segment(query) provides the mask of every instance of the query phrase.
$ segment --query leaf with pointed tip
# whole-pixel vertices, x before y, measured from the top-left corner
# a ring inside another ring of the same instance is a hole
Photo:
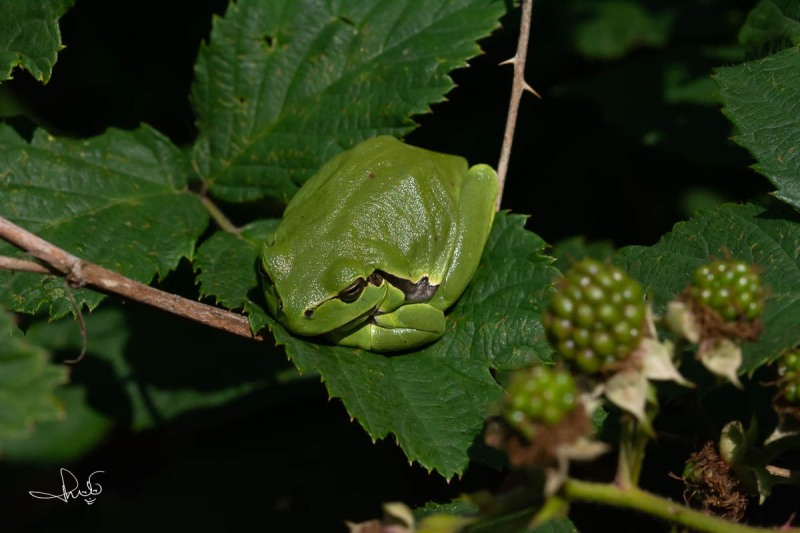
[[[703,341],[698,352],[700,360],[707,370],[716,375],[726,379],[737,388],[743,389],[743,385],[739,380],[737,375],[741,366],[742,358],[742,350],[740,345],[729,339],[711,339],[709,342]]]
[[[646,418],[645,407],[647,398],[648,384],[647,378],[644,373],[638,370],[629,370],[615,373],[610,377],[606,383],[605,396],[613,403],[622,409],[634,415],[639,421],[643,423],[647,422]]]
[[[678,295],[689,282],[695,269],[705,263],[728,256],[756,265],[769,295],[761,318],[765,329],[757,342],[744,343],[744,360],[739,372],[751,373],[764,364],[774,360],[787,349],[800,342],[800,258],[797,253],[800,248],[800,216],[781,205],[771,209],[750,204],[746,205],[726,204],[714,210],[704,210],[689,221],[679,223],[653,247],[633,246],[620,249],[614,260],[653,293],[655,312],[663,313],[668,302]]]
[[[766,177],[777,189],[774,196],[800,210],[800,121],[796,112],[800,104],[800,50],[793,47],[762,59],[735,66],[716,69],[713,76],[718,88],[718,98],[723,106],[723,112],[739,130],[733,140],[750,151],[757,161],[754,168]]]
[[[214,20],[209,44],[200,48],[191,95],[198,119],[199,136],[191,158],[214,196],[231,201],[255,200],[267,196],[287,201],[311,174],[333,156],[363,140],[380,134],[401,135],[415,127],[409,116],[428,112],[430,104],[441,101],[454,84],[447,74],[481,51],[475,42],[495,29],[507,3],[496,0],[435,0],[424,2],[405,0],[345,0],[333,3],[316,0],[243,0],[229,4],[225,16]]]
[[[192,258],[196,240],[207,225],[208,215],[200,200],[187,190],[188,158],[165,137],[148,127],[132,131],[111,129],[99,136],[85,140],[58,139],[38,129],[29,143],[6,125],[0,125],[0,214],[48,241],[83,259],[91,261],[145,283],[172,270],[183,257]],[[46,305],[52,318],[62,317],[72,310],[64,280],[58,277],[0,271],[0,301],[16,312],[34,313]],[[104,295],[84,289],[72,291],[78,304],[95,308]],[[24,256],[10,244],[0,241],[0,255]]]
[[[45,83],[49,80],[58,53],[63,47],[57,20],[73,5],[74,0],[3,0],[0,4],[0,82],[10,78],[14,67],[24,68],[36,79]]]

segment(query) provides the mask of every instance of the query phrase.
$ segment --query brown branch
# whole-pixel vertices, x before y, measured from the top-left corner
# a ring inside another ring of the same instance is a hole
[[[0,269],[5,270],[36,273],[50,274],[54,273],[50,269],[38,263],[10,257],[0,256]]]
[[[504,136],[498,168],[499,193],[497,198],[496,209],[500,209],[502,197],[513,141],[515,126],[522,94],[526,90],[540,98],[542,97],[532,88],[528,85],[524,78],[524,73],[530,30],[532,11],[532,0],[521,0],[521,19],[517,50],[515,56],[500,64],[512,64],[514,68],[514,75]]]
[[[72,286],[79,287],[85,286],[110,295],[118,296],[145,304],[197,322],[241,336],[258,340],[264,340],[262,336],[254,336],[251,332],[248,319],[243,315],[168,293],[130,279],[120,274],[79,258],[27,231],[0,216],[0,237],[13,244],[28,254],[50,266],[52,270],[35,263],[11,258],[0,258],[0,268],[30,272],[61,273]]]

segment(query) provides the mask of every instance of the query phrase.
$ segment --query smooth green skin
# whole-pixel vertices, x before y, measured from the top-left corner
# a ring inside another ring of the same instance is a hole
[[[383,136],[367,140],[327,162],[294,196],[274,234],[265,242],[262,254],[265,293],[270,313],[291,332],[305,336],[324,335],[334,343],[382,352],[404,350],[424,345],[441,337],[445,329],[444,311],[458,299],[475,273],[493,220],[498,187],[496,172],[486,164],[469,167],[463,158],[409,146],[391,137]],[[342,291],[358,280],[368,280],[360,293],[341,296]],[[424,290],[426,279],[431,288],[412,295],[408,285],[419,283]]]

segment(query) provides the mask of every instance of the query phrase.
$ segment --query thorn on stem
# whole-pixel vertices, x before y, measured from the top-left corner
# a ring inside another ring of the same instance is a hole
[[[542,99],[542,96],[526,82],[523,79],[523,90],[527,91],[531,93],[535,96],[540,99]]]

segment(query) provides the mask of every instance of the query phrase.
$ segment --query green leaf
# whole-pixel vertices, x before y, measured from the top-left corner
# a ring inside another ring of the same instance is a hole
[[[102,417],[136,431],[150,428],[195,411],[208,424],[211,410],[258,392],[263,393],[256,403],[261,409],[269,398],[263,394],[271,384],[284,403],[293,393],[277,384],[276,371],[288,367],[288,362],[278,357],[270,357],[270,346],[200,326],[181,318],[165,315],[155,319],[151,309],[126,306],[124,313],[120,306],[108,305],[86,316],[87,352],[79,367],[74,387],[80,386],[91,392],[92,405],[68,404],[66,427],[52,429],[54,433],[70,426],[69,416],[77,418],[74,424],[87,424],[86,431],[99,439],[104,428]],[[77,323],[65,320],[50,322],[37,319],[28,330],[27,337],[46,346],[63,358],[75,358],[82,345],[82,340]],[[83,453],[99,441],[91,439],[84,442]],[[203,353],[225,354],[223,359],[216,357],[197,357]],[[42,444],[41,453],[50,453]],[[242,412],[245,404],[240,404],[237,412]]]
[[[56,396],[65,412],[61,420],[37,423],[35,432],[26,440],[12,440],[2,444],[3,459],[10,462],[24,462],[38,465],[64,463],[75,461],[94,448],[102,441],[112,427],[111,419],[97,412],[87,404],[87,391],[85,387],[75,386],[68,386],[56,390]]]
[[[449,315],[456,328],[453,341],[462,339],[469,342],[468,349],[472,358],[484,357],[491,367],[498,370],[509,371],[528,367],[540,361],[550,361],[553,350],[546,339],[541,317],[554,280],[561,273],[552,266],[553,259],[544,253],[547,244],[537,235],[523,229],[527,217],[503,212],[497,214],[483,254],[480,266],[469,286]]]
[[[466,60],[481,51],[475,41],[495,29],[507,3],[497,0],[471,0],[414,2],[410,0],[345,0],[333,3],[315,0],[273,1],[244,0],[229,4],[226,16],[214,20],[210,42],[200,49],[192,93],[200,134],[192,155],[196,167],[216,197],[232,201],[253,200],[268,196],[286,201],[323,162],[361,141],[379,134],[402,135],[415,127],[409,116],[428,112],[430,104],[441,101],[454,84],[447,73],[466,64]]]
[[[163,276],[176,266],[181,257],[192,257],[196,240],[207,225],[208,215],[198,198],[187,190],[188,160],[167,138],[147,127],[132,131],[110,130],[100,136],[85,140],[57,139],[38,129],[29,144],[8,126],[0,125],[0,214],[32,232],[79,257],[99,264],[146,284],[156,275]],[[34,313],[43,305],[49,307],[50,317],[59,318],[71,311],[63,279],[50,276],[2,272],[0,276],[0,301],[16,311]],[[103,295],[87,290],[74,290],[77,303],[93,308],[101,301]],[[0,255],[21,255],[14,247],[4,242],[0,244]]]
[[[45,83],[49,80],[58,53],[63,47],[57,20],[73,5],[74,0],[3,0],[0,4],[0,82],[10,79],[13,68],[20,67],[28,70],[35,79]]]
[[[749,14],[739,34],[739,42],[747,48],[750,54],[759,54],[765,51],[776,51],[800,44],[800,0],[761,0]]]
[[[478,506],[465,498],[458,498],[446,503],[428,502],[423,506],[413,510],[415,520],[420,521],[429,516],[440,514],[446,514],[460,517],[477,514],[479,510]]]
[[[26,339],[13,323],[11,315],[0,308],[0,443],[12,439],[20,439],[30,436],[34,428],[34,423],[54,420],[63,416],[63,411],[54,393],[56,387],[66,382],[69,376],[65,367],[50,364],[48,354],[45,350]]]
[[[467,290],[448,315],[448,330],[441,340],[417,352],[391,356],[314,342],[310,339],[294,337],[271,318],[269,324],[279,344],[285,344],[287,353],[301,371],[320,373],[331,396],[341,398],[350,414],[376,439],[393,432],[408,458],[449,478],[463,471],[468,461],[468,451],[479,434],[490,406],[503,393],[488,370],[492,368],[507,370],[530,366],[550,357],[552,351],[545,339],[540,319],[543,302],[558,271],[551,266],[552,259],[542,254],[545,244],[540,237],[523,229],[525,217],[500,213],[496,218],[480,267]],[[222,303],[237,306],[251,306],[241,296],[258,287],[254,265],[262,244],[243,238],[221,237],[204,245],[198,256],[200,269],[213,268],[213,276],[204,277],[202,290]],[[224,267],[210,258],[226,256],[236,257]],[[226,280],[245,280],[249,276],[250,286]]]
[[[197,276],[201,295],[214,297],[217,303],[229,309],[240,309],[247,313],[250,319],[251,328],[254,333],[266,326],[266,314],[262,306],[251,298],[259,299],[253,293],[258,290],[257,262],[260,258],[262,244],[277,225],[280,220],[266,220],[253,223],[243,228],[240,235],[219,231],[206,240],[198,250],[194,266],[199,272]]]
[[[587,242],[584,236],[577,236],[564,239],[554,244],[550,253],[556,260],[553,266],[562,272],[566,271],[575,263],[586,257],[603,261],[613,256],[614,250],[613,244],[608,241]]]
[[[775,359],[784,351],[800,342],[800,219],[796,213],[784,208],[767,209],[756,205],[738,205],[726,204],[716,210],[700,211],[695,218],[678,224],[655,245],[650,247],[634,246],[622,248],[614,260],[653,293],[655,313],[663,313],[667,302],[680,293],[689,282],[694,270],[704,263],[728,256],[755,264],[760,272],[769,294],[762,318],[764,330],[758,342],[744,344],[744,360],[740,372],[753,372],[762,365]]]
[[[738,134],[733,138],[736,142],[750,151],[757,161],[753,167],[778,188],[773,195],[800,210],[800,116],[797,111],[800,104],[800,49],[791,48],[762,59],[736,66],[716,69],[714,78],[719,90],[718,99],[723,105],[723,111],[737,128]]]
[[[667,42],[675,15],[675,9],[666,2],[661,10],[649,9],[644,3],[633,0],[613,0],[609,1],[585,0],[572,3],[571,9],[576,20],[580,21],[573,30],[574,34],[573,40],[578,51],[587,57],[597,59],[616,59],[622,57],[631,49],[642,46],[662,46]]]

